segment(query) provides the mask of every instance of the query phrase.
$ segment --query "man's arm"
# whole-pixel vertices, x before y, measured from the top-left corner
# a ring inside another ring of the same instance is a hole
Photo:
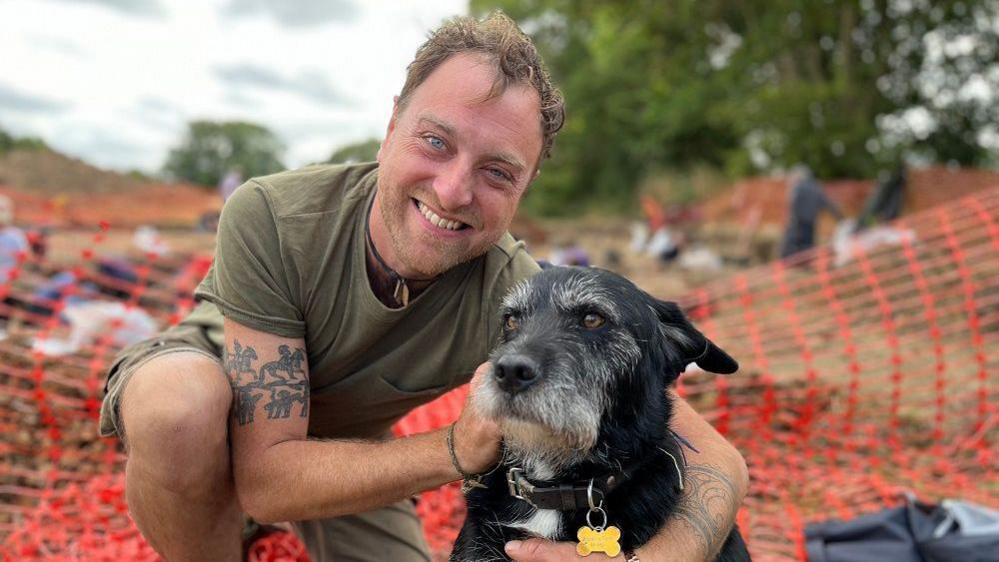
[[[826,208],[838,220],[843,220],[845,216],[837,204],[832,201],[832,200],[825,191],[823,186],[818,185],[818,192],[820,199],[821,208]]]
[[[263,523],[331,517],[380,507],[459,478],[447,450],[444,430],[384,442],[332,441],[308,440],[308,370],[303,339],[285,338],[254,330],[227,319],[225,323],[226,355],[226,374],[233,389],[234,401],[230,423],[233,473],[240,504],[248,514]],[[477,473],[494,463],[498,456],[499,431],[496,425],[473,418],[467,407],[456,427],[456,452],[464,470]],[[300,363],[287,360],[297,352],[302,352]],[[278,368],[283,365],[294,365],[292,369]]]
[[[679,509],[667,522],[657,535],[635,552],[642,562],[685,562],[714,560],[732,528],[740,505],[748,490],[748,473],[744,460],[737,450],[683,400],[674,396],[673,428],[681,435],[695,445],[700,453],[686,452],[687,463],[685,488]],[[548,542],[540,539],[531,539],[527,541],[513,541],[516,545],[507,545],[507,554],[517,562],[562,562],[568,560],[584,560],[591,562],[609,559],[604,555],[592,555],[584,559],[576,554],[574,544]],[[620,555],[612,560],[624,561],[624,556]]]

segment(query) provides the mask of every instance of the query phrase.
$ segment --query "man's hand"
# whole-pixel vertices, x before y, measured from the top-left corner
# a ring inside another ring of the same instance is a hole
[[[481,415],[474,406],[472,398],[483,383],[485,378],[491,375],[491,366],[487,361],[477,368],[470,385],[470,391],[462,412],[454,427],[454,446],[459,465],[464,472],[476,474],[488,471],[499,461],[500,442],[502,437],[500,429],[496,422]]]
[[[594,553],[586,557],[579,556],[576,550],[576,544],[571,542],[554,542],[535,538],[522,541],[510,541],[505,546],[505,553],[516,562],[556,562],[577,561],[596,562],[617,561],[622,562],[626,559],[621,555],[611,558],[602,553]]]

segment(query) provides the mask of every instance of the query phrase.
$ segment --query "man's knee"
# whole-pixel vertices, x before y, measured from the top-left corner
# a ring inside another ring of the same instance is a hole
[[[141,463],[144,469],[170,481],[160,483],[171,488],[187,488],[211,477],[213,472],[227,470],[227,422],[231,400],[231,391],[220,364],[201,354],[178,352],[156,357],[140,367],[131,377],[124,390],[120,411],[129,457]]]

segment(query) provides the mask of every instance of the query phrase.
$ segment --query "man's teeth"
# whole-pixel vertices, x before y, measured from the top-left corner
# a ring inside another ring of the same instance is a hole
[[[452,230],[458,230],[465,225],[458,221],[454,221],[443,219],[435,213],[427,206],[422,202],[418,201],[418,207],[421,213],[433,224],[441,228]]]

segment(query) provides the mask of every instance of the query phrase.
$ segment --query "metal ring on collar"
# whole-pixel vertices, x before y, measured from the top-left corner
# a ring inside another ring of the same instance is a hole
[[[591,478],[588,485],[587,492],[587,499],[589,507],[591,511],[601,509],[603,502],[603,494],[601,491],[600,494],[601,498],[599,504],[594,504],[593,498],[594,484],[594,480],[595,479]]]
[[[586,522],[590,528],[598,531],[602,531],[606,528],[608,521],[608,517],[606,512],[602,508],[598,506],[588,511],[586,515]],[[599,512],[603,517],[603,521],[601,525],[597,526],[592,524],[591,517],[594,512]]]

